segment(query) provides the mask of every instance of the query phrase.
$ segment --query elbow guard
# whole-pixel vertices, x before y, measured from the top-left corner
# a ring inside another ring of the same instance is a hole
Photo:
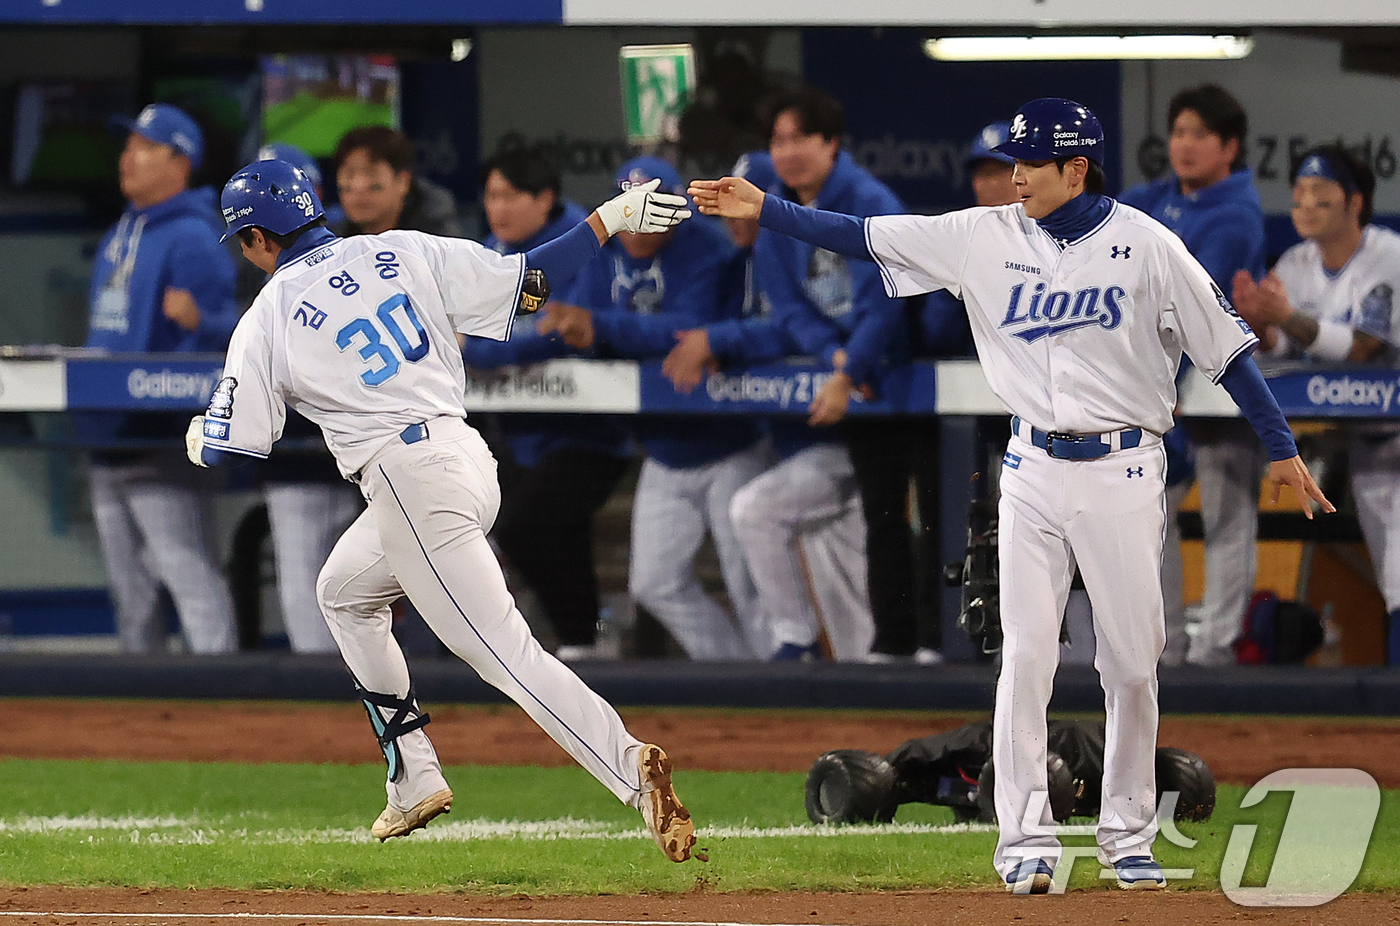
[[[551,292],[547,279],[543,271],[537,268],[526,269],[525,277],[521,288],[520,311],[525,314],[532,314],[538,311],[549,297]]]

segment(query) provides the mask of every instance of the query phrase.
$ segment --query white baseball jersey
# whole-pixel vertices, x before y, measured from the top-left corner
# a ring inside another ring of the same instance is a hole
[[[882,270],[887,293],[901,298],[945,288],[965,302],[983,369],[992,390],[1013,413],[1045,430],[1090,434],[1140,426],[1159,435],[1171,427],[1176,396],[1175,379],[1182,350],[1215,382],[1233,360],[1258,340],[1176,235],[1139,210],[1116,203],[1101,224],[1063,247],[1017,205],[969,209],[938,216],[879,216],[865,220],[867,246]]]
[[[502,256],[474,242],[405,231],[335,240],[279,268],[241,319],[231,339],[223,376],[206,416],[204,435],[208,447],[264,458],[283,431],[286,403],[320,426],[343,475],[359,471],[377,451],[411,425],[442,416],[464,417],[464,366],[455,332],[501,340],[509,338],[525,270],[524,255]]]
[[[1367,334],[1389,346],[1380,359],[1393,361],[1400,346],[1400,235],[1388,228],[1371,225],[1363,229],[1360,246],[1340,272],[1331,275],[1323,266],[1320,249],[1314,241],[1304,241],[1288,249],[1279,260],[1275,269],[1295,309],[1322,322],[1338,323]],[[1280,331],[1280,338],[1271,355],[1296,356],[1306,353]]]

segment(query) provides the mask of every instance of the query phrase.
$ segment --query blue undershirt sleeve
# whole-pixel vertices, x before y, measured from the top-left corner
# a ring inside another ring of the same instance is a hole
[[[1291,430],[1253,357],[1246,352],[1232,362],[1219,381],[1237,404],[1268,450],[1272,461],[1287,460],[1299,454]]]
[[[846,214],[813,209],[800,206],[779,196],[767,194],[759,218],[760,225],[842,255],[868,261],[874,260],[867,246],[864,230],[864,220]]]
[[[591,226],[585,221],[559,237],[526,252],[525,261],[527,268],[540,269],[554,292],[562,292],[571,285],[577,273],[598,254],[601,247]]]

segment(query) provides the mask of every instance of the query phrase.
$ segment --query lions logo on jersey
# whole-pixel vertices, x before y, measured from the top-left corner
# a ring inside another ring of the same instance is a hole
[[[234,398],[233,394],[238,383],[235,377],[224,377],[218,384],[211,399],[207,413],[211,417],[222,419],[231,419]]]
[[[1076,329],[1095,326],[1108,330],[1119,328],[1127,303],[1126,290],[1118,285],[1087,287],[1072,293],[1065,291],[1049,291],[1046,282],[1038,282],[1025,299],[1026,283],[1019,283],[1012,287],[1006,315],[998,327],[1009,330],[1010,335],[1027,343],[1033,343],[1046,337]]]

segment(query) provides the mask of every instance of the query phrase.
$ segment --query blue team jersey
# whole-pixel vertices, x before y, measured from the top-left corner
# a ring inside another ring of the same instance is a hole
[[[677,226],[666,246],[652,258],[633,258],[616,237],[603,246],[598,256],[583,270],[566,300],[593,311],[596,356],[642,360],[663,358],[675,344],[675,331],[706,326],[736,312],[742,303],[730,290],[737,278],[733,270],[735,248],[717,221],[696,216]],[[761,438],[757,422],[745,419],[641,416],[633,421],[636,436],[655,460],[672,468],[690,468],[712,462],[751,446]]]
[[[224,350],[239,317],[235,301],[235,267],[231,256],[218,242],[223,225],[212,188],[184,191],[144,210],[129,206],[115,226],[103,237],[94,260],[89,305],[89,331],[86,346],[118,352],[187,352]],[[183,433],[186,415],[77,413],[72,417],[77,434],[96,443],[115,439],[172,437]],[[163,303],[166,291],[172,288],[191,292],[201,314],[198,330],[188,331],[164,315]],[[98,453],[98,459],[114,463],[121,458]]]
[[[1251,169],[1245,167],[1217,183],[1191,194],[1184,193],[1175,174],[1131,188],[1118,197],[1120,202],[1142,210],[1177,234],[1190,252],[1205,268],[1217,285],[1228,295],[1236,271],[1246,269],[1258,280],[1265,272],[1265,238],[1263,209]]]
[[[848,356],[846,370],[857,384],[874,383],[882,366],[908,360],[904,323],[904,300],[887,297],[877,267],[867,261],[856,261],[766,229],[760,232],[755,248],[755,266],[763,293],[770,303],[773,317],[805,353],[831,363],[835,350],[844,349]],[[843,150],[811,207],[860,217],[901,214],[907,210],[891,190],[860,167]],[[792,191],[777,187],[770,193],[794,199]]]
[[[523,414],[501,416],[502,430],[509,442],[514,461],[520,466],[535,467],[551,454],[567,448],[585,449],[625,457],[630,451],[630,438],[624,423],[615,416]],[[519,319],[506,342],[470,336],[462,352],[467,367],[479,369],[533,363],[573,354],[560,337],[539,335],[536,328],[537,317]],[[510,244],[492,235],[485,240],[484,245],[502,254],[524,253],[559,237],[587,219],[587,213],[575,203],[564,201],[562,211],[531,238]],[[549,281],[556,295],[568,292],[574,279]]]

